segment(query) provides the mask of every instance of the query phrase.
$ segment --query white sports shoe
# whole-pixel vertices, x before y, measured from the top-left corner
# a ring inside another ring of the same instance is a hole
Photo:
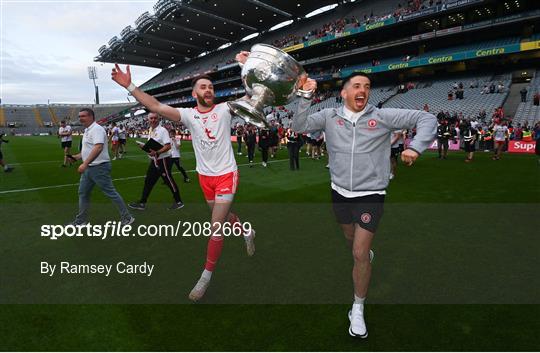
[[[370,263],[372,263],[374,258],[374,251],[370,249],[369,252],[369,257]]]
[[[244,237],[246,244],[246,248],[248,256],[253,256],[255,252],[255,245],[254,241],[256,234],[255,230],[251,229],[251,232],[249,236],[245,237]]]
[[[189,295],[189,299],[193,301],[197,301],[201,299],[204,295],[210,283],[210,280],[203,277],[201,277],[198,281],[194,288],[192,290]]]
[[[353,304],[352,308],[353,309],[349,311],[348,315],[350,322],[349,333],[352,337],[363,338],[367,338],[368,336],[367,328],[365,322],[363,313],[363,309],[364,305],[362,304]]]

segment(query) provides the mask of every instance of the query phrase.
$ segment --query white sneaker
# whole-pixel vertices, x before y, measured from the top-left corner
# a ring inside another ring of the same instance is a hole
[[[367,338],[368,336],[367,328],[365,322],[363,313],[363,309],[364,305],[362,304],[353,304],[352,308],[353,309],[349,311],[348,315],[350,322],[349,333],[352,337],[363,338]]]
[[[197,301],[201,299],[204,295],[210,283],[210,280],[203,277],[201,277],[198,281],[194,288],[192,290],[189,295],[189,299],[193,301]]]
[[[369,257],[370,263],[372,263],[374,258],[374,251],[370,249],[369,252]]]
[[[255,246],[254,239],[256,235],[255,229],[254,231],[252,228],[250,236],[244,237],[246,244],[246,249],[248,256],[253,256],[255,252]]]
[[[265,167],[267,167],[267,163],[266,162],[262,162],[262,166]]]
[[[117,160],[117,157],[115,157],[112,159],[113,161]]]
[[[389,177],[389,181],[390,180],[394,179],[394,174],[391,173]]]

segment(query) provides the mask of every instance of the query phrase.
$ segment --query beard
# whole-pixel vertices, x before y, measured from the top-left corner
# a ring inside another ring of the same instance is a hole
[[[213,98],[212,98],[210,103],[207,103],[204,97],[204,96],[197,94],[197,103],[205,107],[209,108],[213,106]]]

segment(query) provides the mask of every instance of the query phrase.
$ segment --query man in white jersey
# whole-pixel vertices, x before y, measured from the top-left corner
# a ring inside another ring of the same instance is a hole
[[[505,144],[508,133],[508,129],[505,123],[501,123],[499,119],[497,119],[494,126],[493,127],[493,132],[495,147],[495,155],[491,158],[494,160],[499,160],[501,156],[502,151]]]
[[[145,210],[147,201],[150,194],[158,179],[161,177],[172,193],[174,201],[169,210],[177,210],[184,207],[179,191],[178,187],[170,171],[172,163],[171,156],[171,140],[168,131],[160,125],[160,118],[158,114],[154,113],[149,113],[147,119],[150,127],[148,139],[152,139],[159,143],[162,147],[158,150],[151,150],[148,155],[150,160],[145,177],[143,190],[140,201],[128,204],[128,207],[139,210]]]
[[[232,117],[227,105],[223,103],[215,105],[214,100],[215,96],[212,82],[208,76],[202,76],[195,78],[192,82],[192,95],[196,100],[197,104],[195,108],[175,108],[161,103],[153,97],[140,90],[132,83],[129,65],[124,73],[116,63],[112,71],[112,79],[120,85],[124,87],[143,105],[149,110],[169,119],[184,124],[191,133],[196,159],[196,169],[199,175],[199,181],[206,200],[211,210],[212,235],[208,243],[205,267],[200,279],[190,293],[189,298],[194,301],[201,299],[209,285],[213,271],[222,251],[223,243],[223,236],[219,233],[226,221],[236,227],[240,227],[240,221],[234,213],[230,212],[235,193],[237,189],[239,178],[237,167],[231,142],[231,121]],[[250,227],[243,231],[248,255],[252,256],[255,251],[254,238],[256,233]],[[236,60],[240,62],[246,62],[248,52],[242,52],[237,55]]]
[[[120,160],[126,152],[125,145],[126,147],[127,137],[127,130],[125,126],[124,125],[120,125],[119,127],[119,131],[118,135],[119,139],[119,144],[118,151]]]
[[[114,156],[112,160],[116,160],[118,158],[119,138],[119,131],[120,131],[116,124],[113,121],[112,126],[109,138],[112,144],[112,149]]]
[[[70,159],[66,156],[70,155],[70,149],[72,145],[72,130],[70,126],[66,124],[65,120],[62,120],[58,131],[58,135],[61,141],[61,148],[63,149],[64,153],[64,158],[63,162],[62,167],[66,167],[68,164],[71,165]]]
[[[82,160],[83,163],[78,167],[78,171],[81,175],[79,183],[78,196],[79,194],[79,212],[74,220],[69,224],[76,225],[84,225],[88,223],[89,219],[90,196],[94,186],[98,186],[101,190],[116,206],[121,216],[121,225],[127,225],[132,224],[135,220],[129,212],[124,201],[115,188],[112,182],[111,175],[111,165],[108,150],[106,145],[107,139],[107,134],[104,128],[95,122],[95,115],[92,109],[88,108],[82,108],[79,113],[79,119],[81,123],[85,128],[82,140],[82,147],[80,153],[69,157],[73,160]]]

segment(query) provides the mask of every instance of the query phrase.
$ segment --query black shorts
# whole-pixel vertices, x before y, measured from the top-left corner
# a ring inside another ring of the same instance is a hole
[[[343,196],[336,191],[332,189],[332,198],[333,208],[337,222],[340,224],[351,224],[356,223],[362,228],[374,233],[376,232],[379,222],[383,215],[385,195],[375,194],[361,197],[351,198],[347,198]]]
[[[126,139],[119,139],[119,143],[122,145],[125,145],[126,143]]]
[[[475,152],[475,143],[473,143],[465,141],[464,144],[464,148],[465,152]]]
[[[0,152],[0,160],[3,160],[3,155],[1,151]]]
[[[67,148],[71,148],[72,146],[72,141],[64,141],[66,142],[61,142],[61,148],[63,149],[67,147]]]

